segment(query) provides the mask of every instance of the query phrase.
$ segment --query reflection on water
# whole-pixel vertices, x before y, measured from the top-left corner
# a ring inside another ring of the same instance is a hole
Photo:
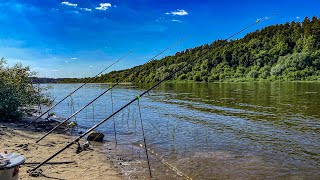
[[[168,163],[179,172],[196,179],[219,179],[274,178],[316,178],[320,176],[320,100],[320,83],[306,83],[295,82],[291,83],[253,83],[181,84],[165,83],[141,99],[142,117],[145,125],[147,141],[151,151],[154,155],[151,164],[157,178],[161,179],[176,178],[169,173],[162,173],[168,170],[162,165]],[[142,138],[137,102],[115,116],[119,143],[125,146],[140,149]],[[108,116],[111,112],[111,94],[107,93],[106,95],[78,115],[77,120],[82,127],[87,128]],[[119,108],[144,90],[146,86],[122,86],[113,90],[114,108]],[[75,109],[80,108],[108,87],[108,85],[100,84],[90,84],[73,96]],[[58,100],[80,85],[74,84],[57,84],[49,91]],[[71,115],[70,100],[60,105],[54,110],[58,115],[65,117]],[[113,120],[103,125],[98,130],[106,133],[107,140],[114,141],[113,132]]]

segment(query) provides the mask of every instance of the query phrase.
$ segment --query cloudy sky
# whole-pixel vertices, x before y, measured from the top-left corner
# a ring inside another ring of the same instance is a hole
[[[135,52],[109,70],[118,70],[141,64],[147,61],[160,51],[184,37],[188,37],[185,41],[165,53],[161,57],[192,47],[211,42],[218,39],[224,39],[257,20],[268,16],[268,20],[249,30],[260,29],[271,24],[282,23],[290,21],[301,21],[306,16],[320,16],[320,0],[285,0],[281,1],[277,0],[260,1],[254,0],[233,1],[229,0],[220,1],[215,0],[80,0],[0,0],[0,56],[5,57],[9,65],[20,62],[31,67],[31,69],[38,72],[40,77],[77,77],[92,76],[105,67],[131,50]],[[243,37],[244,33],[235,38]]]

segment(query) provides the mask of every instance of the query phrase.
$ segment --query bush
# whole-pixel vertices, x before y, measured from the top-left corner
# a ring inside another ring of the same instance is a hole
[[[278,64],[283,66],[285,68],[294,67],[298,69],[299,70],[301,70],[311,65],[311,57],[309,53],[296,53],[294,54],[287,54],[289,55],[279,57],[279,59]]]
[[[269,66],[266,66],[262,67],[259,71],[259,78],[264,79],[265,79],[270,76],[270,67]]]
[[[219,74],[213,74],[208,78],[208,82],[214,82],[219,80]]]
[[[286,68],[282,65],[278,64],[275,64],[277,65],[271,68],[271,73],[270,71],[271,75],[277,76],[279,76],[283,73],[281,72]]]
[[[200,77],[202,78],[202,82],[208,82],[208,76],[202,76],[204,77]]]
[[[221,81],[225,80],[226,77],[225,74],[220,74],[219,77],[220,82]]]
[[[186,74],[183,74],[179,76],[178,80],[183,81],[183,80],[187,80],[187,78],[188,78]]]
[[[250,78],[254,78],[254,79],[258,77],[259,73],[257,70],[253,70],[251,71],[246,75]]]
[[[0,100],[1,98],[0,105],[0,120],[14,120],[18,119],[23,115],[24,111],[23,109],[29,107],[33,106],[39,103],[39,102],[49,100],[43,96],[38,92],[33,85],[30,77],[35,74],[30,71],[29,67],[24,67],[20,64],[16,64],[15,66],[11,67],[4,67],[6,63],[3,58],[0,61]]]
[[[194,76],[193,79],[194,81],[199,82],[201,81],[201,76],[198,71]]]

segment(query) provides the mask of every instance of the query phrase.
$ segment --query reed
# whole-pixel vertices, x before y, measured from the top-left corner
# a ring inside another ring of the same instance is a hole
[[[175,137],[175,127],[173,125],[172,130],[172,142],[174,145]]]
[[[127,128],[129,129],[130,128],[129,125],[130,111],[130,106],[128,106],[127,120]]]
[[[132,114],[132,120],[133,128],[136,129],[136,119],[135,115],[136,113],[134,108],[133,107]]]
[[[93,102],[92,105],[92,121],[94,125],[95,119],[95,107]]]
[[[122,128],[124,125],[124,110],[121,116],[122,116]]]
[[[85,108],[86,118],[86,123],[88,120],[88,110],[89,109]]]
[[[71,105],[70,109],[71,107],[71,113],[72,115],[75,111],[75,106],[74,108],[75,105],[73,97],[70,95],[71,102],[70,106]],[[74,119],[74,120],[77,124],[77,118],[75,114]]]
[[[208,130],[209,129],[205,128],[206,132],[206,142],[208,145]]]

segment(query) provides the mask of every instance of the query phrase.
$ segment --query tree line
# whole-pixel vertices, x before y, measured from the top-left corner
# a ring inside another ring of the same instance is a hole
[[[114,71],[95,78],[66,78],[58,81],[62,83],[89,82],[87,81],[98,83],[116,82],[129,75],[123,82],[144,83],[156,82],[168,75],[172,71],[182,66],[188,61],[196,60],[182,72],[175,75],[172,79],[173,81],[202,82],[243,81],[270,81],[279,80],[283,81],[306,80],[320,80],[320,19],[314,16],[310,19],[307,17],[301,22],[294,21],[283,24],[272,25],[248,34],[243,38],[226,42],[225,40],[218,40],[208,44],[178,52],[174,55],[165,57],[160,60],[155,60],[147,64],[120,71]],[[197,59],[202,53],[209,50],[209,51],[203,58]]]

